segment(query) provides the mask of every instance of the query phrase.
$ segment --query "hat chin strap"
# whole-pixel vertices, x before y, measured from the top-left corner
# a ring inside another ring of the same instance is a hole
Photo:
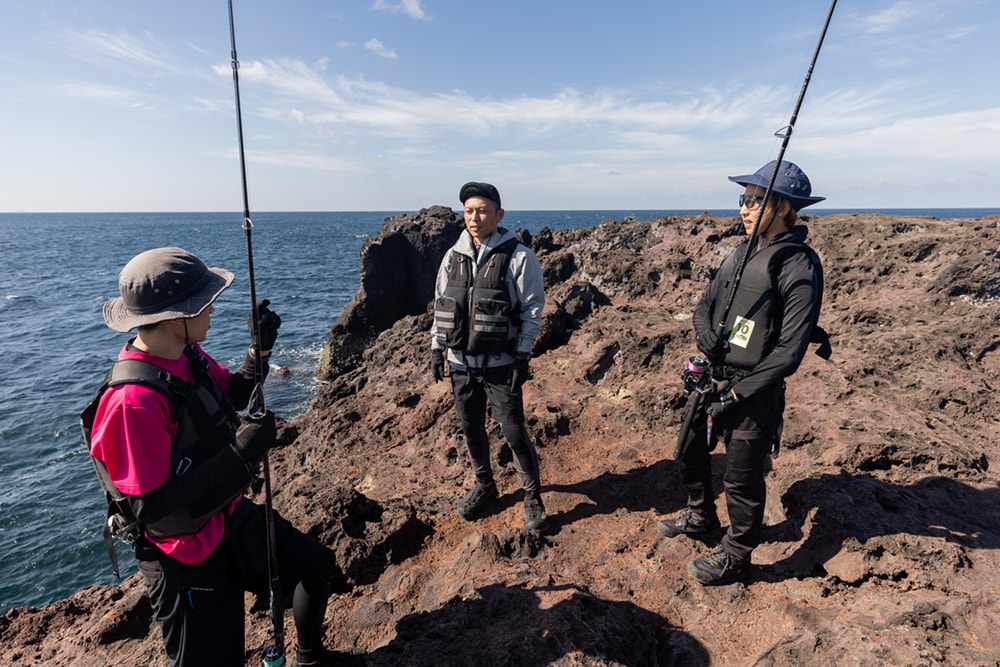
[[[190,345],[190,340],[187,323],[187,318],[184,318],[183,321],[185,333],[185,346]]]

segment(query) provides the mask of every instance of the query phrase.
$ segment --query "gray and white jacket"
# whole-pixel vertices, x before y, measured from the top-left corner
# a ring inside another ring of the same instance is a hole
[[[541,267],[536,256],[530,248],[520,242],[513,252],[506,276],[505,282],[511,302],[519,317],[517,328],[509,333],[514,342],[513,348],[517,354],[530,353],[533,344],[539,333],[544,302],[544,287]],[[517,238],[516,234],[501,227],[487,238],[477,252],[471,235],[465,229],[456,242],[446,253],[438,269],[435,287],[435,301],[444,293],[455,257],[460,254],[471,258],[476,271],[483,267],[493,250],[513,238]],[[508,352],[490,355],[469,355],[460,350],[448,349],[445,356],[448,362],[473,369],[510,365],[514,357]],[[431,327],[431,349],[445,349],[438,339],[436,327]]]

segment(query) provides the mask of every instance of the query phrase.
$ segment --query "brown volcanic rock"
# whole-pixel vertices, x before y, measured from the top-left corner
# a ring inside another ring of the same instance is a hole
[[[593,229],[541,231],[531,240],[545,271],[548,301],[526,394],[529,428],[539,446],[545,500],[554,529],[542,538],[524,533],[517,477],[511,465],[497,466],[501,497],[494,514],[471,524],[454,514],[455,503],[471,481],[447,382],[432,384],[428,368],[428,302],[437,261],[461,228],[451,210],[437,207],[390,219],[362,251],[362,288],[334,326],[317,375],[327,380],[309,411],[283,430],[286,446],[272,456],[276,508],[336,550],[347,578],[328,611],[330,644],[365,646],[369,665],[666,665],[737,664],[1000,665],[1000,489],[995,466],[1000,420],[992,387],[1000,374],[1000,218],[956,220],[859,214],[810,217],[811,243],[825,260],[826,298],[821,322],[831,334],[835,355],[828,363],[810,354],[789,384],[784,446],[769,473],[765,541],[754,554],[755,574],[745,583],[707,589],[688,579],[683,565],[708,547],[685,538],[664,539],[654,530],[656,518],[683,508],[684,497],[671,456],[682,405],[679,363],[692,352],[690,315],[708,277],[739,238],[734,222],[706,215],[604,223]],[[110,665],[164,664],[141,582],[134,576],[118,588],[96,586],[40,609],[19,608],[0,618],[0,639],[15,663]],[[266,643],[269,626],[261,608],[248,621],[248,647]]]

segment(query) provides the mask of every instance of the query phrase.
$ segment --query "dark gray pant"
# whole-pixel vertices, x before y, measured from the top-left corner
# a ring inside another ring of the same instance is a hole
[[[505,438],[513,453],[513,463],[520,477],[525,492],[539,492],[541,487],[537,452],[524,423],[523,396],[520,388],[512,390],[509,385],[511,366],[503,366],[492,369],[488,369],[482,374],[451,369],[451,379],[456,408],[459,416],[473,471],[478,480],[492,479],[493,475],[490,460],[490,450],[486,427],[487,407],[490,414],[500,425]]]
[[[726,446],[726,466],[723,482],[730,525],[722,541],[722,548],[737,557],[748,558],[753,549],[760,543],[766,495],[765,473],[774,433],[783,412],[783,386],[777,385],[747,400],[739,402],[727,413],[715,420],[714,428]],[[690,433],[691,442],[679,464],[682,479],[688,494],[688,507],[715,515],[710,456],[707,446],[707,421],[703,412],[695,420]]]
[[[263,508],[244,499],[226,521],[226,533],[223,541],[205,561],[196,565],[187,565],[163,555],[155,560],[145,560],[158,551],[150,546],[137,556],[139,569],[147,585],[152,606],[161,629],[171,667],[183,667],[204,665],[241,667],[245,664],[244,625],[245,619],[244,590],[266,597],[269,591],[268,556]],[[275,512],[279,573],[284,597],[291,597],[298,646],[316,651],[323,646],[323,625],[332,578],[341,572],[330,549],[294,528],[290,523]]]

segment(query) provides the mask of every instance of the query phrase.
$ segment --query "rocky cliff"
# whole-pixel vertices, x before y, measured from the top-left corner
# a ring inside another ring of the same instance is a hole
[[[654,521],[682,509],[685,499],[671,455],[682,406],[680,363],[692,352],[691,311],[713,269],[739,240],[736,220],[702,216],[603,222],[597,228],[539,232],[529,241],[541,260],[547,285],[545,323],[532,360],[534,378],[525,388],[529,428],[539,447],[545,501],[554,528],[542,537],[524,533],[519,485],[496,428],[492,433],[502,499],[495,514],[470,524],[454,514],[455,505],[471,481],[447,382],[432,383],[428,368],[428,308],[437,261],[462,228],[451,209],[435,207],[389,219],[361,251],[361,288],[332,330],[316,374],[326,381],[310,409],[282,430],[283,447],[272,456],[276,508],[337,551],[347,578],[328,610],[328,643],[365,647],[369,665],[1000,665],[1000,475],[996,470],[1000,424],[994,388],[1000,374],[1000,218],[965,220],[854,215],[805,216],[811,239],[826,268],[826,296],[821,323],[831,333],[834,355],[828,362],[810,354],[789,382],[783,448],[769,469],[765,540],[754,554],[754,574],[744,583],[706,589],[689,579],[683,566],[708,548],[697,541],[660,538]],[[14,664],[166,665],[141,580],[133,576],[118,587],[95,586],[45,607],[16,609],[0,618],[0,638]],[[248,615],[248,648],[266,643],[269,623],[259,604]]]

